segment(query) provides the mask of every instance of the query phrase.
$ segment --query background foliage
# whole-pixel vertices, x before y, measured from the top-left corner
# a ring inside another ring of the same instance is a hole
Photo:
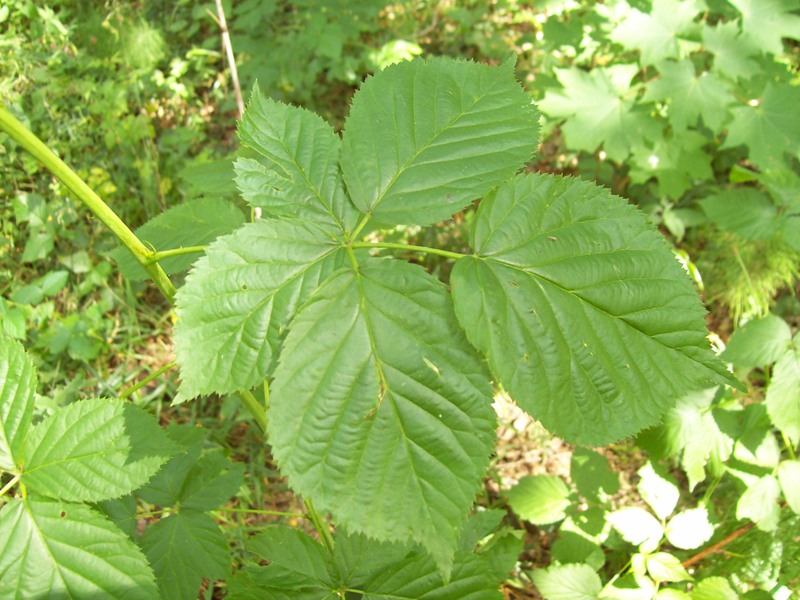
[[[800,256],[800,3],[795,0],[592,0],[421,2],[235,0],[224,4],[244,90],[258,82],[263,97],[297,104],[323,115],[337,130],[343,126],[353,92],[369,73],[414,56],[448,56],[501,64],[515,55],[517,77],[540,107],[544,132],[534,168],[597,181],[641,208],[669,240],[705,298],[710,328],[747,392],[713,388],[683,397],[659,426],[598,452],[559,446],[567,464],[560,469],[537,425],[502,419],[497,458],[478,502],[489,510],[471,517],[472,539],[459,540],[464,565],[478,564],[477,553],[494,551],[499,559],[487,578],[505,578],[508,594],[570,597],[652,597],[658,587],[661,597],[779,597],[781,589],[798,589],[798,448],[800,441],[800,304],[797,299]],[[297,525],[299,509],[233,396],[170,406],[178,390],[170,339],[174,319],[129,259],[48,173],[5,135],[0,135],[1,222],[0,321],[3,333],[28,347],[42,383],[31,409],[41,423],[94,407],[78,398],[127,396],[126,388],[154,373],[162,374],[128,396],[169,426],[162,450],[184,448],[147,485],[122,498],[55,489],[34,478],[37,512],[55,514],[52,501],[70,502],[80,519],[99,524],[102,513],[145,551],[163,597],[193,597],[201,585],[211,594],[244,595],[248,578],[297,577],[325,589],[342,585],[344,563],[368,549],[356,533],[337,532],[337,547],[353,556],[322,557],[305,569],[294,563],[255,567],[259,557],[273,557],[275,544],[315,555],[322,546],[298,530],[279,528],[244,541],[265,519]],[[9,0],[0,7],[0,100],[68,163],[145,239],[160,249],[185,245],[182,224],[192,219],[193,244],[205,244],[239,227],[252,212],[235,194],[233,158],[239,156],[239,184],[258,144],[236,141],[236,110],[212,2],[89,2]],[[467,251],[476,213],[470,206],[436,228],[390,227],[373,232],[376,239]],[[405,256],[448,282],[453,263],[439,256]],[[436,579],[435,569],[424,554],[404,558],[421,581]],[[387,593],[398,593],[398,582],[379,581],[380,564],[357,576]],[[179,531],[194,539],[185,564],[169,545]],[[164,264],[180,283],[194,256]],[[3,519],[25,518],[6,495]],[[509,470],[515,453],[531,454],[537,458]],[[251,565],[230,581],[230,563]],[[321,568],[328,574],[312,583],[303,578]],[[503,431],[512,431],[517,445],[503,446]],[[702,555],[702,550],[729,539],[719,552]],[[580,592],[563,596],[565,580]],[[419,216],[425,224],[446,215]],[[514,557],[520,538],[526,551]]]

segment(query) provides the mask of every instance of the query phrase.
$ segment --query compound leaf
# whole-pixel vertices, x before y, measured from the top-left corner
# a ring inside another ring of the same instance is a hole
[[[90,399],[76,402],[58,410],[34,429],[27,438],[22,483],[44,495],[71,501],[98,501],[122,496],[145,484],[174,452],[175,447],[151,415],[132,405],[119,401],[104,399]]]
[[[333,558],[318,542],[302,532],[281,527],[272,527],[253,539],[247,548],[260,558],[271,561],[268,567],[248,567],[245,572],[253,593],[270,594],[269,598],[306,598],[313,600],[338,597],[337,589],[359,590],[365,600],[443,600],[453,598],[476,600],[500,598],[499,580],[492,571],[490,562],[480,555],[462,551],[456,552],[451,577],[445,582],[434,560],[421,549],[375,541],[359,534],[349,534],[340,529],[336,534]]]
[[[210,516],[203,513],[187,510],[167,517],[148,527],[141,541],[141,545],[155,573],[162,598],[191,600],[197,597],[202,578],[221,579],[229,576],[231,569],[231,558],[226,539],[219,527]]]
[[[766,53],[781,55],[783,51],[782,37],[800,39],[800,17],[795,13],[800,7],[800,3],[796,0],[729,0],[742,14],[742,25],[743,37],[753,45]]]
[[[606,68],[596,68],[588,72],[575,67],[555,70],[559,83],[563,86],[564,90],[548,90],[538,105],[543,112],[554,117],[567,118],[562,128],[568,146],[573,149],[595,152],[601,144],[608,157],[621,162],[645,140],[657,141],[662,135],[661,127],[647,112],[634,109],[631,88],[633,79],[639,71],[639,65],[614,65]]]
[[[703,123],[715,132],[719,132],[727,114],[726,107],[734,102],[734,98],[713,73],[705,72],[698,76],[691,58],[678,62],[667,61],[659,64],[658,67],[661,77],[647,84],[647,90],[641,101],[668,101],[668,118],[673,128],[680,131],[689,127],[696,127],[698,118],[702,115]]]
[[[239,159],[235,165],[238,186],[245,200],[253,206],[262,208],[271,216],[296,217],[314,221],[323,227],[332,225],[340,231],[348,231],[353,227],[358,217],[357,212],[345,194],[339,166],[340,140],[330,125],[317,115],[306,110],[276,102],[264,96],[256,85],[246,110],[239,131],[239,137],[243,145],[254,150],[262,162],[251,159]]]
[[[159,597],[153,574],[144,555],[128,537],[101,514],[85,505],[54,501],[30,497],[26,500],[13,499],[0,510],[0,539],[4,540],[0,554],[0,579],[5,590],[20,598],[110,598],[150,600]]]
[[[288,324],[299,306],[340,263],[344,255],[341,245],[313,224],[294,220],[277,219],[248,224],[233,234],[219,239],[207,249],[206,255],[197,262],[176,297],[178,320],[175,331],[176,354],[183,378],[180,391],[188,398],[211,393],[229,393],[251,388],[263,381],[272,370]]]
[[[721,148],[728,148],[743,144],[749,148],[749,158],[761,168],[766,168],[783,164],[783,152],[791,153],[800,150],[800,117],[796,108],[800,103],[800,88],[784,85],[769,83],[761,98],[755,99],[746,105],[731,109],[733,120],[728,127],[728,135]]]
[[[515,80],[512,63],[496,68],[472,62],[436,58],[398,63],[366,80],[354,97],[343,135],[342,171],[352,200],[362,212],[370,212],[381,222],[426,225],[447,218],[509,177],[530,159],[538,138],[538,114],[529,97]]]
[[[642,13],[635,8],[631,9],[625,19],[612,31],[611,38],[627,48],[641,51],[641,65],[651,65],[668,58],[676,58],[682,56],[679,37],[692,31],[695,27],[693,22],[698,10],[696,3],[677,0],[653,0],[651,14]]]
[[[231,232],[245,223],[245,217],[241,210],[228,200],[220,198],[201,198],[177,205],[158,215],[137,229],[135,233],[145,244],[159,251],[208,244],[220,236]],[[116,260],[122,275],[131,280],[146,280],[149,276],[126,247],[119,247],[111,252],[111,256]],[[186,271],[202,254],[196,253],[168,257],[158,262],[168,275]]]
[[[25,437],[30,429],[34,408],[34,395],[37,383],[33,364],[20,343],[0,334],[0,470],[15,472],[20,461]]]
[[[458,327],[444,286],[418,267],[397,261],[369,259],[357,270],[343,270],[332,276],[312,297],[292,323],[272,387],[269,432],[274,454],[295,491],[313,499],[321,509],[332,511],[338,524],[381,540],[408,540],[424,544],[444,570],[451,562],[460,529],[477,489],[493,445],[494,421],[487,375]]]
[[[753,47],[741,33],[737,22],[733,21],[717,23],[713,28],[703,24],[702,33],[703,44],[713,55],[713,70],[734,80],[750,78],[759,72],[759,64],[751,58],[759,53],[758,49]]]
[[[582,444],[605,444],[655,423],[680,395],[710,379],[739,385],[710,350],[701,304],[693,287],[662,237],[647,224],[643,215],[621,199],[590,183],[539,175],[523,175],[502,186],[482,202],[471,240],[477,256],[461,258],[455,265],[451,280],[456,313],[472,344],[485,353],[497,379],[521,407],[565,439]]]

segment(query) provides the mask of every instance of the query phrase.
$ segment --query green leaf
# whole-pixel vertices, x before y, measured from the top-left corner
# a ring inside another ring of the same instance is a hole
[[[752,100],[746,105],[731,109],[733,120],[728,127],[728,135],[721,149],[734,147],[742,144],[748,147],[750,160],[760,167],[765,168],[782,164],[784,152],[795,153],[800,149],[800,117],[796,109],[800,102],[800,87],[769,83],[761,97]]]
[[[656,582],[669,582],[692,581],[693,579],[682,565],[679,559],[673,555],[663,552],[659,552],[647,556],[645,560],[648,574]]]
[[[350,196],[361,211],[370,213],[381,222],[425,225],[446,219],[505,180],[530,160],[538,139],[538,114],[529,97],[514,79],[513,63],[509,62],[499,69],[476,63],[435,57],[426,61],[419,59],[393,65],[366,80],[354,97],[343,135],[342,169]]]
[[[751,41],[741,34],[738,23],[734,21],[718,22],[714,27],[702,25],[702,39],[704,47],[713,54],[713,71],[734,80],[751,78],[759,72],[760,68],[759,63],[751,58],[759,52],[753,45]]]
[[[137,407],[117,400],[91,399],[76,402],[60,409],[39,424],[27,437],[22,483],[44,495],[71,501],[98,501],[122,496],[131,492],[147,482],[174,452],[175,448],[152,416]]]
[[[313,224],[292,220],[272,220],[247,225],[231,235],[219,239],[207,249],[206,255],[197,262],[176,297],[178,320],[175,330],[175,348],[183,379],[180,390],[188,398],[211,393],[230,393],[251,388],[261,383],[273,369],[287,327],[298,308],[330,273],[340,265],[344,257],[343,248]]]
[[[664,534],[662,526],[653,515],[641,508],[635,507],[626,507],[609,514],[606,518],[627,542],[640,547],[641,552],[646,553],[651,552],[657,548]]]
[[[732,232],[746,239],[753,240],[765,240],[773,238],[780,224],[777,209],[768,196],[758,190],[750,188],[739,188],[722,191],[698,202],[706,214],[721,230]]]
[[[508,501],[511,508],[522,518],[536,525],[543,525],[552,523],[562,520],[566,517],[565,511],[571,504],[569,488],[560,477],[548,475],[524,476],[508,493]]]
[[[667,61],[659,64],[658,69],[661,76],[647,84],[647,90],[641,101],[645,102],[656,101],[668,101],[668,118],[674,130],[681,130],[698,125],[698,117],[702,117],[704,124],[715,132],[719,132],[727,116],[726,107],[734,102],[734,98],[714,74],[707,72],[697,75],[693,61],[689,58],[678,62]]]
[[[766,366],[775,362],[789,349],[791,342],[791,327],[782,319],[772,313],[763,318],[749,321],[741,327],[735,330],[721,356],[723,360],[729,361],[738,367],[751,368]]]
[[[800,514],[800,460],[787,460],[780,463],[777,473],[780,486],[787,504],[795,514]]]
[[[647,111],[634,108],[632,83],[639,70],[639,65],[614,65],[604,68],[595,68],[588,72],[576,67],[554,70],[563,90],[548,90],[538,105],[543,112],[553,117],[568,119],[562,127],[568,148],[595,152],[601,144],[610,159],[622,162],[636,148],[646,140],[655,141],[663,135],[660,127]]]
[[[749,519],[755,522],[756,526],[763,531],[773,531],[777,528],[780,515],[780,508],[778,501],[780,494],[780,487],[777,479],[770,474],[759,479],[747,488],[737,502],[736,519]]]
[[[680,493],[676,483],[660,469],[656,471],[652,463],[648,461],[638,472],[640,480],[637,485],[637,489],[643,499],[660,519],[664,520],[673,512],[680,497]]]
[[[295,491],[314,500],[319,509],[332,511],[338,524],[381,540],[413,540],[424,545],[444,567],[450,562],[460,528],[479,485],[494,442],[494,421],[488,377],[457,326],[445,287],[418,267],[397,261],[370,259],[356,271],[342,270],[330,278],[313,296],[292,323],[272,387],[269,432],[274,454]]]
[[[651,65],[668,58],[677,58],[683,55],[678,37],[692,32],[695,28],[694,19],[698,12],[695,3],[676,0],[653,0],[651,14],[645,14],[634,8],[629,11],[624,19],[611,33],[611,39],[630,49],[641,50],[641,65]]]
[[[136,235],[148,246],[158,251],[169,250],[185,247],[206,245],[220,236],[227,234],[244,224],[245,220],[244,214],[230,201],[218,198],[202,198],[182,203],[169,209],[150,220],[135,231]],[[123,276],[131,280],[144,280],[150,278],[134,257],[124,246],[111,251],[111,256],[116,261]],[[168,275],[186,271],[203,253],[193,253],[165,258],[158,262]]]
[[[456,553],[452,574],[448,581],[443,580],[434,560],[418,548],[409,551],[409,547],[377,542],[358,534],[346,534],[342,529],[336,532],[332,559],[322,546],[304,533],[281,527],[272,527],[252,540],[248,549],[272,563],[267,567],[249,567],[250,578],[261,593],[260,597],[317,600],[321,598],[338,598],[337,590],[344,589],[362,592],[364,600],[446,600],[452,598],[475,600],[500,599],[499,582],[491,570],[491,563],[478,555],[460,551]]]
[[[29,433],[34,410],[34,396],[37,384],[34,366],[21,344],[5,336],[0,334],[0,470],[17,472],[22,460],[22,454],[25,438]]]
[[[546,600],[596,600],[602,588],[601,580],[592,567],[584,564],[569,564],[534,570],[532,574],[534,582],[538,590]]]
[[[715,527],[710,523],[707,509],[702,507],[681,511],[668,522],[665,533],[668,541],[677,548],[684,549],[693,549],[698,548],[712,537]]]
[[[154,571],[162,598],[191,600],[197,598],[202,578],[219,579],[229,577],[231,570],[231,558],[226,538],[218,526],[209,515],[188,510],[183,511],[169,516],[148,527],[141,540],[141,545]]]
[[[620,488],[619,475],[610,468],[608,461],[605,457],[591,450],[577,447],[573,452],[571,462],[570,477],[581,495],[585,498],[600,502],[600,491],[609,496],[616,493]]]
[[[597,571],[605,562],[605,556],[600,545],[584,536],[574,532],[561,529],[558,538],[552,545],[551,550],[553,559],[561,563],[586,563]]]
[[[239,131],[239,137],[243,145],[255,151],[262,162],[240,159],[236,162],[237,184],[245,200],[253,206],[263,208],[270,216],[293,217],[313,221],[323,227],[331,225],[342,231],[351,231],[358,217],[357,212],[345,194],[339,169],[340,139],[329,124],[317,115],[302,109],[279,103],[265,97],[256,85],[246,110]]]
[[[719,475],[723,473],[724,465],[733,450],[734,441],[732,437],[721,429],[715,418],[713,402],[717,388],[713,388],[700,392],[693,392],[679,399],[675,407],[665,414],[663,427],[669,455],[680,454],[682,467],[686,470],[691,490],[706,477],[706,466],[713,473]]]
[[[3,547],[0,551],[0,579],[7,584],[13,581],[13,589],[6,590],[19,598],[110,598],[151,600],[158,597],[153,574],[143,554],[127,536],[100,514],[86,506],[30,497],[26,500],[13,499],[0,509],[0,537],[3,541]]]
[[[496,377],[517,403],[552,431],[572,442],[594,445],[625,437],[657,421],[679,396],[709,380],[735,382],[708,346],[702,306],[690,281],[662,237],[648,225],[643,215],[623,200],[588,182],[527,174],[504,184],[482,202],[471,239],[477,255],[460,259],[454,267],[451,280],[456,313],[471,342],[486,355]]]
[[[668,136],[663,136],[650,147],[640,146],[634,150],[633,158],[636,168],[631,170],[631,182],[636,183],[644,183],[654,176],[657,178],[660,192],[676,200],[700,181],[706,181],[713,178],[713,172],[711,168],[712,156],[703,149],[708,143],[708,139],[697,131],[687,130],[680,132],[674,132]],[[671,214],[675,216],[674,211],[666,210],[664,214],[665,225]]]
[[[739,600],[739,596],[731,587],[727,580],[721,577],[708,577],[697,583],[694,587],[691,594],[692,600]]]
[[[137,495],[148,503],[167,507],[177,504],[182,496],[185,482],[190,471],[200,459],[205,442],[206,436],[203,429],[187,425],[178,425],[172,424],[165,430],[170,438],[182,449],[174,455],[145,486],[137,490]]]
[[[782,56],[783,50],[782,38],[800,39],[800,17],[795,13],[800,7],[800,3],[796,0],[729,0],[739,11],[742,15],[742,22],[743,38],[764,52]]]
[[[793,346],[777,361],[774,367],[772,380],[766,392],[766,405],[769,416],[773,424],[785,434],[795,446],[800,442],[800,347],[800,336],[795,335]]]

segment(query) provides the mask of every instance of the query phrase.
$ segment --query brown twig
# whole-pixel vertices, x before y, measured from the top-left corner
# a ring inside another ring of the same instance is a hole
[[[220,27],[222,35],[223,48],[226,53],[231,73],[231,77],[235,95],[239,118],[242,118],[244,111],[244,104],[238,77],[238,73],[233,52],[229,33],[221,0],[216,0],[217,13],[218,17],[214,19]]]
[[[682,566],[689,567],[699,562],[709,556],[719,551],[739,537],[743,535],[753,528],[754,522],[750,522],[735,531],[719,542],[703,550],[697,554],[682,562]]]

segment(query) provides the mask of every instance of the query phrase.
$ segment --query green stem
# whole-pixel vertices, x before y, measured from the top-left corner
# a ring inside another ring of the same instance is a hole
[[[321,518],[314,508],[311,500],[306,498],[305,503],[308,513],[308,517],[312,522],[328,552],[332,554],[333,552],[334,544],[330,529],[323,522]]]
[[[214,512],[237,513],[261,515],[278,516],[292,518],[310,519],[309,515],[306,514],[285,512],[259,509],[251,509],[235,508],[223,507],[215,510]]]
[[[797,457],[793,446],[787,435],[782,431],[781,432],[782,439],[789,454],[791,460],[796,460]]]
[[[0,496],[5,495],[21,478],[21,474],[16,474],[0,491]]]
[[[378,242],[354,242],[349,245],[353,248],[367,248],[394,249],[415,252],[420,252],[437,255],[457,260],[467,255],[430,247],[410,245],[400,243]]]
[[[358,224],[350,236],[350,239],[356,239],[359,234],[364,228],[367,224],[371,218],[371,213],[367,213]]]
[[[250,412],[255,419],[261,430],[266,435],[267,427],[267,416],[266,411],[262,405],[258,401],[256,397],[249,390],[245,390],[238,393],[245,406]]]
[[[134,385],[117,395],[119,399],[125,399],[140,389],[177,365],[174,361],[162,367]]]
[[[152,252],[147,261],[151,264],[170,257],[188,254],[199,253],[205,252],[207,246],[190,246],[188,247],[182,247],[174,249]]]
[[[77,197],[102,223],[106,225],[123,245],[127,247],[142,266],[170,304],[173,304],[176,290],[169,278],[158,263],[149,262],[152,253],[100,197],[67,165],[50,150],[46,145],[15,118],[4,106],[0,103],[0,128],[39,161]]]

